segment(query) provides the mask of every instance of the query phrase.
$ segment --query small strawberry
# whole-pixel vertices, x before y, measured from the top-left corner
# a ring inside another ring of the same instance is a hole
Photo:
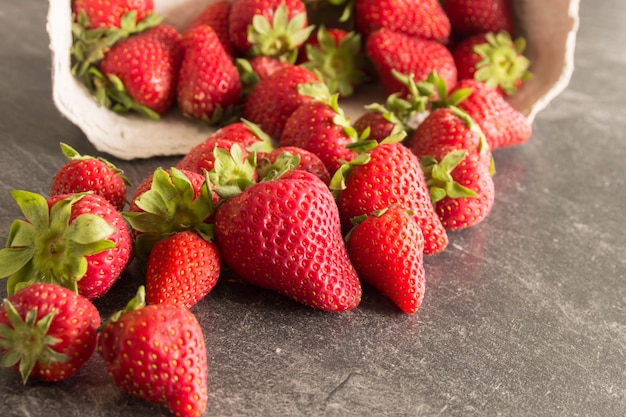
[[[339,215],[333,197],[328,188],[319,178],[308,172],[292,169],[276,179],[257,183],[228,199],[218,207],[215,222],[216,241],[226,264],[246,282],[280,293],[308,306],[325,311],[346,311],[358,306],[361,296],[361,285],[349,260],[341,234]]]
[[[175,101],[177,77],[182,57],[182,47],[180,41],[180,34],[171,26],[163,24],[118,42],[108,51],[98,66],[101,73],[93,79],[96,90],[96,97],[100,104],[119,112],[136,111],[154,119],[170,110]]]
[[[217,282],[221,270],[220,256],[215,243],[206,240],[199,235],[191,231],[183,231],[175,233],[155,244],[149,255],[146,272],[146,301],[150,304],[158,304],[169,303],[180,304],[190,308],[207,295],[213,288]]]
[[[309,97],[298,92],[298,84],[314,82],[320,80],[314,72],[300,66],[290,65],[261,80],[248,96],[244,100],[242,112],[243,117],[257,125],[272,138],[277,140],[281,137],[283,129],[287,119],[301,104],[313,100]]]
[[[121,170],[105,159],[80,154],[67,144],[61,143],[61,150],[69,160],[56,172],[51,184],[50,196],[91,191],[103,197],[111,203],[118,211],[122,210],[126,202],[127,187],[129,183]]]
[[[350,258],[360,278],[386,295],[405,313],[413,314],[421,307],[425,290],[425,274],[423,260],[424,239],[421,229],[410,212],[397,206],[393,206],[354,219],[355,225],[347,237],[347,247]]]
[[[350,224],[352,218],[383,209],[392,205],[398,205],[413,212],[424,236],[425,242],[424,253],[431,254],[438,253],[444,250],[448,243],[447,234],[432,205],[426,180],[418,159],[411,151],[399,142],[406,136],[404,132],[389,137],[379,144],[370,140],[371,149],[366,148],[367,143],[360,143],[361,153],[350,162],[343,165],[332,178],[330,187],[336,193],[339,210],[344,225]]]
[[[462,39],[475,34],[490,32],[499,32],[503,30],[511,34],[515,33],[515,25],[513,9],[513,2],[510,0],[444,0],[443,7],[450,21],[453,34]]]
[[[308,25],[305,3],[301,0],[234,0],[229,17],[229,31],[231,41],[237,50],[244,55],[251,56],[263,56],[276,57],[294,62],[296,57],[298,48],[306,41],[314,27]]]
[[[366,52],[375,67],[385,94],[390,95],[396,92],[401,92],[403,96],[409,94],[407,87],[393,75],[392,71],[407,75],[413,74],[415,82],[426,80],[431,72],[436,71],[445,81],[448,86],[455,86],[457,79],[457,73],[455,64],[451,53],[445,46],[438,42],[416,38],[408,35],[383,28],[371,33],[366,42]]]
[[[170,303],[146,305],[144,299],[145,289],[141,286],[134,299],[129,302],[125,309],[115,314],[103,324],[98,343],[98,352],[105,362],[108,375],[112,378],[116,385],[130,394],[149,402],[166,406],[176,417],[198,417],[205,411],[208,397],[207,388],[207,355],[203,332],[195,316],[184,306]]]
[[[232,5],[231,1],[225,0],[217,0],[207,5],[205,9],[188,24],[183,31],[183,35],[200,25],[208,25],[213,29],[220,41],[226,53],[232,57],[236,55],[234,47],[230,40],[228,28],[228,18]]]
[[[13,368],[21,374],[24,384],[29,377],[49,381],[61,381],[75,374],[93,354],[97,343],[97,330],[100,325],[100,316],[95,306],[85,298],[61,286],[47,283],[34,283],[18,290],[0,305],[0,351],[2,355],[0,365]]]
[[[292,66],[292,63],[278,59],[279,58],[264,56],[254,56],[256,57],[242,58],[237,58],[235,62],[242,82],[243,95],[246,96],[250,94],[259,83],[262,80],[268,77],[274,73],[286,67]]]
[[[338,103],[339,95],[334,93],[331,97],[324,83],[317,83],[303,84],[299,85],[299,92],[312,98],[312,100],[299,106],[289,117],[286,122],[279,142],[280,146],[293,146],[303,148],[317,155],[322,161],[331,175],[341,166],[342,162],[350,160],[357,154],[346,146],[359,141],[356,132],[352,127]]]
[[[226,52],[214,30],[208,25],[200,25],[187,32],[183,38],[184,56],[180,68],[177,93],[177,102],[183,114],[194,119],[201,120],[213,125],[226,121],[234,111],[242,96],[242,87],[238,72],[231,58]]]
[[[72,11],[77,16],[83,12],[89,20],[89,29],[104,28],[117,28],[121,27],[121,21],[123,16],[128,13],[134,11],[135,22],[138,22],[152,14],[154,11],[154,4],[153,0],[72,0]]]
[[[493,88],[497,88],[502,94],[513,95],[525,80],[532,76],[528,70],[530,62],[523,54],[525,47],[525,39],[519,36],[514,42],[507,32],[502,31],[496,34],[491,32],[474,35],[462,41],[455,46],[452,52],[457,68],[458,79],[475,79],[483,82]]]
[[[367,36],[379,29],[384,28],[418,38],[439,41],[446,40],[450,34],[451,26],[448,18],[438,0],[355,0],[354,12],[355,16],[355,24],[359,32]]]
[[[302,148],[293,146],[280,147],[267,154],[264,158],[260,159],[257,169],[260,173],[258,177],[263,178],[270,176],[269,170],[280,170],[283,166],[281,159],[297,157],[297,161],[291,169],[306,171],[315,175],[326,184],[330,184],[330,175],[322,160],[318,156],[311,152]]]

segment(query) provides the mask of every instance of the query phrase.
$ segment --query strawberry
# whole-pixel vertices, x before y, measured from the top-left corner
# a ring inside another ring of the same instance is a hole
[[[203,332],[195,316],[184,306],[170,303],[146,305],[144,299],[145,289],[140,287],[134,299],[129,302],[125,309],[116,313],[103,324],[97,348],[106,365],[107,372],[118,387],[132,395],[147,401],[165,406],[177,417],[198,417],[205,411],[208,397],[207,388],[207,355]]]
[[[384,28],[394,32],[400,32],[417,38],[440,41],[447,39],[451,30],[450,22],[438,0],[356,0],[354,5],[355,25],[359,32],[367,36],[379,29]]]
[[[215,226],[216,242],[226,264],[246,282],[280,293],[296,301],[319,310],[339,312],[356,308],[360,301],[361,289],[359,280],[349,260],[341,234],[339,215],[333,197],[328,188],[317,176],[305,171],[291,170],[276,179],[260,182],[247,187],[239,194],[232,196],[220,205],[216,213]]]
[[[265,56],[276,57],[294,62],[299,47],[306,41],[314,27],[308,25],[305,3],[301,0],[233,0],[231,11],[229,15],[229,32],[231,41],[237,50],[244,55],[251,56]]]
[[[457,75],[456,68],[453,57],[448,49],[440,43],[433,41],[421,39],[383,28],[371,33],[366,42],[366,52],[375,67],[382,86],[387,96],[399,91],[403,96],[409,94],[407,87],[392,74],[393,69],[400,74],[413,75],[415,82],[426,80],[431,72],[436,71],[445,81],[448,86],[456,85]]]
[[[50,196],[91,191],[103,197],[111,203],[118,211],[122,210],[126,202],[126,194],[129,183],[121,170],[105,159],[80,154],[67,144],[61,143],[61,150],[69,160],[56,173],[52,180]]]
[[[343,97],[352,96],[355,88],[368,80],[365,55],[362,48],[361,35],[353,31],[349,32],[338,28],[326,28],[322,25],[310,39],[301,47],[300,54],[302,56],[300,65],[317,72],[322,80],[326,83],[331,93],[338,93]]]
[[[253,57],[236,59],[236,64],[242,82],[243,94],[245,96],[249,95],[259,83],[263,79],[282,69],[293,65],[292,63],[278,59],[279,58],[264,56],[255,56]]]
[[[219,148],[229,151],[236,142],[233,140],[227,139],[222,136],[223,138],[211,136],[204,141],[194,147],[176,164],[176,168],[202,174],[206,171],[208,172],[212,170],[215,162],[214,149]],[[243,148],[242,151],[242,159],[245,160],[251,154]],[[232,125],[227,125],[226,128]]]
[[[202,120],[213,126],[228,119],[234,111],[242,96],[242,86],[237,69],[222,45],[218,36],[210,26],[200,25],[187,32],[183,38],[184,56],[180,68],[177,95],[177,102],[183,114],[194,119]]]
[[[352,125],[359,136],[364,135],[370,140],[374,140],[379,142],[391,135],[395,133],[399,133],[402,129],[402,125],[399,119],[391,112],[385,110],[380,111],[372,110],[364,112],[356,119]]]
[[[330,184],[330,175],[322,160],[318,156],[311,152],[302,148],[293,146],[284,146],[274,150],[260,160],[257,169],[260,173],[259,177],[264,178],[270,176],[269,171],[274,169],[278,170],[282,168],[281,159],[288,158],[297,157],[297,163],[292,167],[295,169],[306,171],[315,175],[326,184]]]
[[[243,104],[242,113],[244,118],[256,124],[271,137],[277,140],[281,137],[284,126],[288,117],[304,102],[311,101],[311,97],[299,93],[298,84],[320,81],[314,72],[300,66],[290,65],[261,80],[259,83],[245,99]]]
[[[162,24],[146,31],[122,40],[113,45],[98,65],[101,74],[95,78],[96,97],[100,103],[116,111],[124,112],[133,110],[155,119],[166,112],[173,106],[175,99],[178,72],[182,57],[182,50],[180,34],[171,26]]]
[[[405,313],[414,314],[420,307],[424,298],[425,286],[425,272],[423,262],[424,239],[421,229],[410,212],[397,206],[392,206],[367,215],[359,216],[354,220],[355,226],[350,232],[346,239],[349,256],[360,278],[386,295]]]
[[[100,316],[95,306],[87,299],[61,286],[47,283],[35,283],[22,288],[5,300],[0,307],[0,351],[2,355],[1,365],[13,368],[21,374],[24,384],[30,377],[48,381],[61,381],[75,374],[93,354],[97,341],[97,330],[100,325]]]
[[[228,18],[232,4],[229,0],[217,0],[207,5],[205,9],[188,24],[184,29],[183,34],[189,32],[197,26],[204,25],[210,26],[214,31],[219,39],[226,53],[232,57],[236,55],[234,47],[230,40],[228,28]]]
[[[99,195],[86,193],[53,196],[48,199],[40,195],[26,191],[14,190],[12,195],[25,216],[25,220],[15,220],[12,225],[6,247],[0,250],[0,277],[9,277],[7,284],[7,291],[10,296],[23,286],[40,281],[59,284],[72,290],[91,300],[104,295],[118,279],[130,261],[132,253],[131,238],[123,218],[111,203]]]
[[[359,140],[356,132],[351,126],[343,111],[338,104],[339,94],[329,96],[329,92],[322,83],[300,84],[299,89],[301,94],[310,96],[313,100],[299,106],[289,117],[286,122],[279,142],[279,146],[293,146],[303,148],[317,155],[322,161],[331,175],[339,168],[343,161],[349,161],[355,156],[355,152],[346,146]]]
[[[122,17],[129,12],[135,12],[135,21],[138,22],[150,15],[154,12],[154,4],[153,0],[73,0],[72,5],[73,14],[78,15],[84,12],[89,20],[89,29],[102,28],[119,28]]]
[[[450,21],[453,34],[458,38],[463,39],[472,35],[480,33],[505,31],[511,34],[515,33],[515,26],[513,8],[513,2],[510,0],[444,0],[443,7]]]
[[[452,52],[457,68],[458,79],[475,79],[483,82],[493,88],[497,88],[502,94],[513,95],[524,81],[532,76],[528,70],[530,62],[523,54],[525,47],[525,39],[519,36],[514,42],[507,32],[502,31],[496,34],[491,32],[476,34],[462,41],[455,46]]]
[[[349,224],[352,218],[374,212],[396,204],[413,212],[424,236],[425,242],[424,253],[431,254],[438,253],[444,250],[448,243],[448,237],[435,211],[431,201],[426,180],[418,159],[411,151],[399,142],[405,137],[405,132],[390,137],[378,144],[371,140],[373,148],[367,149],[364,143],[360,145],[363,149],[360,155],[342,166],[332,178],[330,187],[335,191],[340,214],[344,225]]]
[[[156,243],[151,251],[147,262],[146,279],[146,300],[148,304],[165,303],[173,303],[191,307],[208,294],[216,284],[220,273],[220,256],[215,243],[208,241],[191,231],[181,231],[174,234]]]

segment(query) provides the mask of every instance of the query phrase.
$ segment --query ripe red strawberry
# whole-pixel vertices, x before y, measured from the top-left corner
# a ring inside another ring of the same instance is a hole
[[[220,148],[229,151],[236,142],[228,139],[210,136],[206,140],[195,146],[176,164],[176,168],[183,170],[191,171],[202,175],[205,171],[209,172],[214,168],[215,158],[214,152],[215,148]],[[244,161],[250,154],[243,147],[242,152],[242,157]]]
[[[443,7],[450,21],[453,34],[462,39],[475,34],[481,33],[506,31],[512,35],[515,31],[515,26],[512,0],[444,0]]]
[[[389,297],[403,312],[411,314],[416,312],[422,304],[425,290],[425,274],[423,260],[424,238],[420,228],[410,212],[398,206],[393,206],[356,219],[356,224],[347,237],[347,247],[350,258],[361,280],[371,285]]]
[[[382,87],[387,95],[398,92],[408,96],[409,92],[405,84],[392,75],[392,70],[407,75],[413,74],[415,82],[426,80],[431,72],[436,71],[445,81],[448,86],[455,86],[457,78],[456,67],[451,53],[442,43],[421,39],[383,28],[371,33],[366,42],[366,51],[378,74]]]
[[[236,59],[236,64],[242,82],[243,94],[245,96],[249,95],[259,83],[262,80],[268,77],[274,73],[286,67],[292,66],[292,63],[278,59],[279,58],[264,56],[255,56],[253,57]]]
[[[502,147],[517,145],[525,142],[532,136],[532,125],[525,116],[514,108],[496,91],[482,82],[476,80],[466,79],[459,82],[455,90],[467,89],[472,93],[456,105],[467,113],[481,128],[492,151]]]
[[[232,4],[229,0],[218,0],[213,2],[212,2],[184,29],[183,34],[185,34],[200,25],[208,25],[213,29],[220,40],[226,53],[232,57],[236,55],[234,47],[230,40],[228,28],[228,18]]]
[[[132,254],[131,237],[119,212],[104,198],[95,194],[75,194],[54,196],[46,200],[43,196],[33,193],[14,189],[12,195],[25,216],[25,220],[15,220],[12,225],[6,247],[0,250],[0,277],[9,277],[7,284],[7,291],[10,296],[24,285],[39,281],[59,284],[74,291],[91,300],[104,295],[118,279],[130,260]]]
[[[244,55],[253,56],[259,55],[284,58],[294,62],[299,47],[304,43],[311,33],[313,26],[307,26],[308,22],[305,5],[302,0],[234,0],[229,17],[229,32],[231,41],[237,50]]]
[[[290,65],[261,80],[244,101],[242,112],[243,117],[257,125],[272,138],[278,140],[281,136],[287,118],[303,103],[310,101],[312,98],[298,92],[298,84],[320,81],[314,72],[300,66]]]
[[[525,47],[525,39],[520,37],[513,41],[507,32],[502,31],[496,34],[491,32],[474,35],[458,43],[453,50],[453,55],[457,68],[458,79],[475,79],[483,82],[489,86],[498,89],[502,94],[513,95],[525,80],[532,76],[528,70],[530,62],[523,54]]]
[[[154,12],[154,4],[153,0],[73,0],[72,6],[72,10],[75,15],[79,15],[83,11],[88,18],[90,23],[89,28],[93,29],[98,28],[119,28],[122,17],[126,14],[133,11],[136,13],[135,19],[137,23]]]
[[[116,385],[130,394],[147,401],[165,406],[177,417],[198,417],[204,412],[207,402],[207,351],[202,330],[195,316],[184,306],[170,303],[145,305],[144,298],[144,288],[140,287],[137,296],[129,302],[126,309],[115,314],[103,324],[98,344],[98,352],[105,361],[107,372],[113,379]]]
[[[374,212],[396,204],[413,212],[424,236],[425,242],[424,253],[431,254],[443,251],[448,243],[447,235],[433,207],[425,178],[418,159],[411,151],[399,142],[405,135],[399,134],[390,137],[371,149],[367,150],[339,169],[331,181],[331,187],[337,194],[337,202],[343,223],[349,225],[352,218]]]
[[[106,96],[107,100],[102,103],[114,110],[123,112],[133,110],[154,118],[167,112],[174,105],[176,91],[177,77],[182,57],[181,36],[174,27],[162,24],[146,31],[122,40],[114,44],[101,61],[98,66],[103,75],[103,79],[96,78],[96,97]],[[103,92],[99,93],[100,88]]]
[[[224,260],[232,270],[244,280],[252,284],[275,291],[311,307],[326,311],[346,311],[358,306],[361,296],[361,285],[349,260],[342,237],[339,216],[333,197],[328,188],[319,178],[308,172],[292,169],[277,179],[257,183],[246,188],[243,192],[228,199],[218,208],[215,221],[215,231],[216,241]]]
[[[29,377],[49,381],[61,381],[75,374],[93,354],[97,341],[97,330],[100,325],[100,316],[95,306],[85,298],[61,286],[47,283],[36,283],[23,287],[5,300],[0,307],[0,351],[2,355],[2,366],[12,367],[21,374],[24,384]]]
[[[210,124],[214,125],[224,121],[232,114],[242,95],[242,87],[238,72],[231,58],[226,52],[214,30],[206,25],[200,25],[189,31],[183,38],[184,56],[180,68],[177,93],[177,102],[183,114],[197,120],[202,120]]]
[[[61,149],[69,160],[56,172],[51,184],[51,196],[62,194],[66,194],[90,191],[100,195],[110,202],[118,211],[122,210],[126,202],[126,194],[129,183],[121,170],[105,159],[80,154],[67,144],[61,143]]]
[[[402,124],[392,112],[371,110],[363,113],[354,121],[353,126],[359,136],[363,135],[367,128],[368,130],[367,139],[380,142],[389,136],[400,131]]]
[[[280,147],[267,154],[264,158],[260,160],[257,170],[261,172],[259,177],[263,178],[269,175],[268,171],[275,169],[280,169],[275,165],[278,161],[278,166],[283,168],[280,162],[281,158],[292,157],[298,157],[298,163],[292,168],[299,170],[306,171],[315,175],[326,184],[330,184],[330,175],[322,160],[318,156],[311,152],[302,148],[293,146]]]
[[[215,243],[208,241],[191,231],[181,231],[174,234],[156,243],[151,251],[147,262],[146,279],[146,300],[148,304],[167,303],[180,304],[190,308],[207,295],[213,288],[217,282],[221,270],[220,256]]]
[[[358,138],[355,130],[351,126],[343,111],[338,104],[338,93],[328,97],[323,97],[329,93],[327,89],[318,87],[325,85],[318,83],[301,85],[299,91],[303,94],[308,95],[314,99],[299,106],[289,117],[286,122],[279,142],[279,146],[293,146],[303,148],[317,155],[322,161],[331,175],[340,167],[343,161],[350,161],[357,153],[346,146],[358,142]]]
[[[438,0],[355,0],[355,24],[360,33],[368,35],[381,28],[385,28],[395,32],[400,32],[417,38],[440,41],[446,40],[450,34],[450,22]]]

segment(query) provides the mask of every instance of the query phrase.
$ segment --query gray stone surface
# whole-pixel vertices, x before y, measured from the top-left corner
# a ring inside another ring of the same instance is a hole
[[[204,328],[209,354],[209,403],[205,416],[558,416],[623,416],[626,409],[626,209],[625,179],[626,83],[626,9],[619,0],[581,1],[581,20],[576,53],[576,68],[569,88],[535,119],[533,139],[521,146],[496,151],[496,204],[488,220],[473,229],[451,234],[451,245],[443,254],[426,258],[427,292],[423,308],[414,316],[401,315],[387,299],[367,289],[360,308],[338,316],[314,311],[271,293],[226,280],[193,309]],[[4,1],[0,10],[0,202],[0,241],[5,242],[11,221],[20,215],[8,192],[17,188],[47,194],[51,177],[63,161],[58,145],[63,140],[84,153],[96,152],[78,129],[58,114],[51,99],[50,60],[45,29],[46,2],[40,0]],[[12,369],[0,369],[0,415],[4,417],[65,416],[97,417],[169,415],[166,410],[131,397],[117,389],[105,373],[101,359],[96,354],[78,374],[62,383],[52,384],[31,381],[24,387]],[[105,318],[125,303],[143,279],[135,266],[97,305]],[[178,158],[159,158],[132,162],[116,161],[136,184],[157,166],[171,166]],[[1,284],[0,297],[6,296],[5,284]]]

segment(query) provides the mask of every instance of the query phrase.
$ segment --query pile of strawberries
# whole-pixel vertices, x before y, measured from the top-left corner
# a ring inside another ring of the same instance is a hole
[[[201,328],[190,309],[212,290],[226,270],[248,283],[277,292],[313,308],[333,313],[354,309],[360,304],[363,282],[385,294],[405,313],[414,314],[423,302],[426,278],[422,257],[445,251],[452,231],[475,226],[487,217],[494,203],[494,149],[523,143],[532,135],[529,121],[505,101],[529,76],[523,40],[510,38],[515,31],[511,3],[505,0],[358,0],[347,2],[335,26],[307,24],[319,4],[292,0],[238,0],[213,2],[181,33],[154,15],[152,1],[74,0],[74,72],[99,102],[114,111],[133,111],[154,118],[177,109],[194,121],[220,127],[172,166],[149,172],[126,203],[129,185],[122,172],[103,158],[84,156],[65,144],[60,145],[68,160],[53,177],[49,197],[17,189],[12,193],[25,218],[13,221],[5,249],[0,249],[0,277],[7,278],[8,299],[0,306],[0,364],[18,369],[25,382],[30,376],[54,382],[72,376],[97,349],[115,383],[134,395],[168,407],[176,416],[199,416],[207,402],[206,352]],[[127,306],[102,323],[92,300],[106,295],[132,260],[143,263],[145,281]],[[342,99],[378,81],[387,95],[386,102],[370,104],[356,121],[349,120],[341,107]]]

